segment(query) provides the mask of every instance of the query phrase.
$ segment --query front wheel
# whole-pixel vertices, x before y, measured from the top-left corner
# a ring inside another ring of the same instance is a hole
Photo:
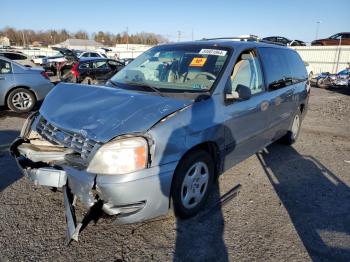
[[[213,161],[210,155],[204,151],[196,151],[184,158],[179,164],[175,171],[173,181],[171,194],[175,215],[180,218],[188,218],[197,214],[204,205],[209,193],[212,183],[213,185],[214,171],[214,166]]]

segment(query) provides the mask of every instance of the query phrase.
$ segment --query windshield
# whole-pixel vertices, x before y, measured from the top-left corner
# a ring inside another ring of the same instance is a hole
[[[341,35],[340,34],[336,34],[330,37],[328,38],[333,39],[340,39]]]
[[[119,72],[111,79],[112,83],[118,84],[151,86],[160,89],[167,89],[167,91],[189,91],[196,92],[207,91],[211,89],[223,70],[225,63],[228,59],[229,49],[220,47],[209,46],[205,47],[200,45],[177,45],[173,46],[161,46],[150,49],[138,57]]]

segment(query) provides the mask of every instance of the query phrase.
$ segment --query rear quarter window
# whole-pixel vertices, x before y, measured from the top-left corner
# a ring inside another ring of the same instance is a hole
[[[271,86],[272,84],[285,79],[292,79],[292,81],[284,81],[286,82],[278,87],[282,87],[298,82],[303,81],[307,79],[307,73],[303,62],[298,53],[291,49],[273,48],[265,47],[267,48],[260,48],[259,51],[261,58],[265,71],[267,86]]]
[[[0,74],[7,74],[12,72],[12,70],[11,63],[8,62],[0,59]]]

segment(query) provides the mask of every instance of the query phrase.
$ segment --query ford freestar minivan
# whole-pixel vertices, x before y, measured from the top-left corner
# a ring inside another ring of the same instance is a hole
[[[34,184],[63,189],[69,236],[75,239],[80,228],[75,223],[73,203],[78,200],[84,203],[89,210],[100,208],[107,214],[115,217],[117,223],[130,223],[152,218],[167,213],[172,198],[175,214],[181,218],[191,217],[199,212],[207,198],[212,184],[218,175],[280,138],[288,144],[295,142],[298,137],[302,119],[307,110],[308,96],[307,75],[303,61],[293,49],[265,43],[224,39],[220,40],[207,40],[157,46],[145,52],[110,79],[105,87],[74,84],[59,84],[49,93],[39,112],[29,117],[18,139],[13,143],[11,150],[23,172]]]

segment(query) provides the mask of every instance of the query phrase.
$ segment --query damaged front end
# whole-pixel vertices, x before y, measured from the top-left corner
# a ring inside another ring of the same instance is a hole
[[[46,186],[54,188],[63,188],[68,228],[68,239],[77,239],[78,234],[84,226],[76,223],[74,213],[74,205],[77,200],[83,203],[87,210],[86,219],[80,222],[87,221],[97,213],[102,212],[115,217],[115,223],[122,224],[139,222],[159,216],[167,213],[169,208],[169,198],[172,178],[177,162],[169,160],[161,165],[153,159],[157,156],[162,156],[162,152],[155,153],[155,145],[158,134],[151,134],[150,130],[157,123],[193,103],[189,99],[181,100],[128,91],[114,88],[66,84],[58,84],[46,97],[40,109],[40,113],[35,113],[28,118],[23,128],[20,137],[11,145],[11,151],[23,173],[37,185]]]
[[[87,171],[88,164],[92,156],[102,144],[74,133],[59,129],[51,124],[36,112],[28,118],[21,132],[21,136],[13,142],[10,148],[10,152],[15,159],[22,173],[37,186],[46,186],[55,189],[62,188],[64,197],[64,202],[67,226],[67,239],[68,243],[72,240],[78,241],[79,232],[92,220],[94,220],[104,212],[109,215],[119,216],[125,216],[136,213],[144,208],[146,200],[141,198],[141,201],[136,201],[129,203],[121,199],[122,203],[119,205],[107,191],[114,185],[106,186],[102,179],[99,186],[96,185],[97,174],[91,173]],[[88,210],[82,221],[77,222],[75,215],[75,206],[77,200],[81,201]]]

